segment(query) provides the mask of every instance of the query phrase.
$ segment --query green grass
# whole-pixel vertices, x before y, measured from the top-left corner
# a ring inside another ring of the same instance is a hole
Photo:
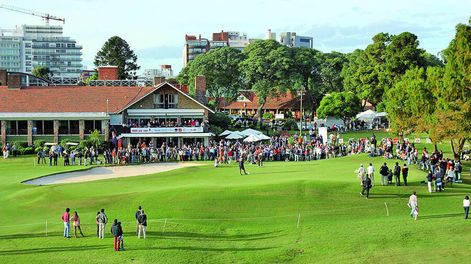
[[[33,166],[31,157],[5,161],[0,159],[0,263],[55,263],[69,261],[84,263],[285,263],[376,263],[383,260],[388,263],[466,263],[469,258],[466,248],[471,242],[471,224],[463,219],[461,203],[464,195],[471,193],[471,185],[458,184],[442,193],[428,194],[420,182],[426,175],[412,166],[409,179],[411,187],[378,186],[380,177],[376,176],[377,186],[372,189],[371,199],[366,200],[359,195],[360,187],[354,171],[360,163],[373,162],[377,169],[384,160],[361,155],[337,159],[298,163],[272,162],[261,168],[246,164],[250,175],[240,176],[236,165],[213,168],[211,164],[146,176],[105,180],[85,183],[47,186],[30,186],[19,183],[24,180],[60,171],[73,170],[79,167],[63,167]],[[123,222],[127,252],[113,252],[111,237],[101,240],[94,237],[95,228],[94,217],[99,208],[105,208],[110,219],[118,218]],[[62,239],[61,214],[66,207],[79,211],[86,238]],[[150,220],[147,240],[138,240],[135,236],[134,213],[138,205],[144,206]],[[414,222],[409,216],[406,204],[410,194],[414,189],[418,192],[420,208],[419,221]],[[386,217],[385,202],[389,206],[390,217]],[[44,237],[46,219],[48,223],[48,237]],[[298,214],[301,218],[297,229]],[[464,170],[469,171],[469,163]]]

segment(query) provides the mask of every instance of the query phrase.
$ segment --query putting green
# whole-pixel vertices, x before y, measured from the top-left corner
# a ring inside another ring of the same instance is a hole
[[[373,162],[377,171],[384,160],[380,158],[371,159],[364,155],[308,162],[268,162],[262,167],[245,165],[251,175],[239,176],[237,164],[227,165],[215,168],[209,163],[203,166],[185,168],[151,175],[63,185],[33,186],[19,183],[24,180],[52,173],[77,169],[77,167],[63,167],[33,166],[31,157],[0,161],[0,263],[45,263],[71,261],[83,263],[147,263],[151,262],[168,263],[286,263],[375,263],[381,260],[390,263],[465,263],[470,259],[465,246],[471,242],[471,220],[465,221],[462,214],[463,195],[471,193],[471,185],[457,184],[442,193],[427,194],[425,186],[419,185],[426,175],[411,165],[408,187],[380,186],[380,177],[376,175],[376,187],[371,190],[371,199],[367,200],[359,195],[360,187],[354,171],[361,163]],[[109,219],[117,218],[124,223],[126,252],[114,252],[110,235],[103,241],[95,237],[95,214],[101,208],[105,208]],[[62,239],[61,213],[67,207],[80,213],[85,238]],[[138,205],[142,205],[149,218],[148,237],[145,241],[136,239],[134,213]],[[419,220],[415,222],[408,215],[407,200],[413,190],[418,192],[420,211]],[[385,203],[390,211],[387,217]],[[469,163],[464,170],[469,171]]]

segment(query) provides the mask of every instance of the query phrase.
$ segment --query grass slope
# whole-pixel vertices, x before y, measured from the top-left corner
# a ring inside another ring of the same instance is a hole
[[[373,162],[377,171],[384,160],[361,155],[337,159],[295,163],[276,162],[266,163],[264,167],[246,166],[251,175],[240,176],[236,165],[213,168],[211,164],[146,176],[105,180],[85,183],[47,186],[30,186],[19,183],[24,180],[43,175],[77,168],[33,166],[31,158],[19,158],[0,162],[0,263],[54,263],[74,260],[83,263],[229,263],[376,263],[379,259],[392,263],[466,263],[469,256],[466,249],[471,240],[471,224],[463,219],[461,203],[464,195],[471,193],[470,184],[457,185],[443,193],[429,195],[419,183],[426,175],[412,166],[409,179],[411,187],[379,186],[380,176],[376,176],[376,187],[372,189],[371,199],[367,200],[359,195],[360,183],[353,172],[361,163]],[[113,252],[111,236],[101,241],[94,236],[95,229],[94,218],[99,208],[105,208],[110,219],[118,218],[123,222],[127,252]],[[79,212],[86,238],[63,239],[60,216],[66,206]],[[147,240],[138,240],[135,236],[134,213],[138,205],[144,206],[150,220]],[[415,222],[408,216],[409,211],[406,204],[412,190],[418,191],[420,208],[419,221]],[[389,206],[390,217],[386,217],[385,202]],[[49,235],[45,238],[45,223],[47,219]],[[301,214],[299,229],[296,223]]]

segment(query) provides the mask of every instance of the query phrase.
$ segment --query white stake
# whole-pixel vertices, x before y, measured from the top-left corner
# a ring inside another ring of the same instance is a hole
[[[167,218],[165,218],[165,220],[163,228],[163,232],[165,232],[166,222],[167,224]]]
[[[387,216],[389,216],[389,212],[388,207],[386,202],[384,203],[385,205]]]
[[[46,222],[46,238],[48,235],[48,228],[47,219]]]
[[[299,228],[300,220],[300,212],[298,215],[297,224],[297,228]]]

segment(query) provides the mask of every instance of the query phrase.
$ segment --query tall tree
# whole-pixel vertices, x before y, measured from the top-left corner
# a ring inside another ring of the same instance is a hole
[[[456,158],[460,155],[463,149],[465,142],[471,138],[471,18],[467,24],[458,24],[456,27],[456,33],[454,38],[450,43],[448,47],[443,53],[446,64],[444,69],[443,82],[441,89],[435,89],[436,104],[435,125],[432,129],[432,133],[438,140],[450,140],[453,152]]]
[[[317,107],[321,97],[323,96],[317,86],[320,82],[320,56],[321,52],[317,50],[308,48],[300,47],[302,48],[292,48],[291,50],[293,59],[292,76],[292,87],[291,85],[292,92],[298,92],[302,86],[306,91],[307,100],[302,100],[307,102],[306,108],[311,107],[311,113],[314,113]]]
[[[196,76],[203,75],[206,77],[207,91],[209,95],[214,98],[217,103],[223,97],[229,100],[233,99],[238,95],[238,91],[243,87],[243,81],[240,70],[239,65],[243,60],[245,56],[238,49],[227,47],[215,49],[196,57],[180,74],[178,78],[182,81],[186,81],[190,86],[190,92],[194,93],[194,80]]]
[[[323,97],[317,110],[317,114],[320,118],[333,117],[339,118],[343,120],[344,124],[351,118],[355,116],[361,109],[360,100],[353,92],[345,91],[343,92],[333,92]]]
[[[289,48],[273,40],[260,40],[248,45],[243,52],[246,58],[240,65],[243,76],[252,89],[257,94],[258,100],[258,112],[257,112],[260,124],[261,126],[263,108],[268,98],[276,97],[285,92],[290,83],[290,76],[293,63],[292,57]]]
[[[137,57],[126,41],[118,36],[113,36],[106,41],[102,47],[102,49],[96,54],[95,58],[94,63],[96,67],[100,66],[109,65],[118,66],[118,79],[132,79],[136,77],[136,71],[141,67],[137,65]]]
[[[32,71],[32,75],[46,80],[50,80],[53,76],[53,74],[51,70],[47,67],[41,66],[35,66]]]
[[[385,71],[385,56],[386,48],[389,43],[391,38],[389,34],[385,33],[379,33],[373,37],[373,43],[368,45],[365,51],[357,50],[347,56],[348,61],[346,66],[342,71],[341,75],[344,79],[344,85],[346,89],[357,94],[361,100],[363,100],[362,108],[364,108],[367,102],[377,105],[381,101],[385,88],[386,81],[382,73]]]

